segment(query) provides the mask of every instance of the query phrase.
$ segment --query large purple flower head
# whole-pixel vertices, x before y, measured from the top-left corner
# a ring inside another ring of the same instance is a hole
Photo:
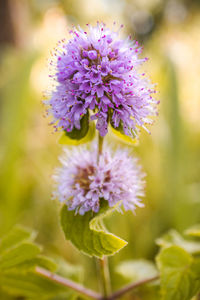
[[[133,158],[128,151],[120,149],[113,151],[107,147],[105,147],[104,153],[100,155],[99,162],[97,162],[97,151],[93,149],[89,150],[85,147],[77,147],[71,151],[65,148],[64,154],[60,159],[62,166],[56,170],[54,177],[56,183],[56,187],[53,196],[66,204],[69,210],[75,210],[75,213],[83,214],[88,211],[98,212],[101,205],[102,198],[108,202],[109,206],[112,207],[118,203],[125,210],[134,210],[136,206],[144,206],[140,201],[140,197],[144,195],[143,187],[144,189],[144,175],[141,171],[141,167],[137,164],[137,159]]]
[[[54,61],[50,62],[55,66],[55,71],[51,76],[55,80],[56,84],[47,103],[50,107],[47,112],[53,116],[53,123],[56,128],[60,128],[70,132],[75,128],[79,130],[81,126],[80,120],[90,112],[90,120],[97,120],[96,127],[99,131],[101,136],[105,136],[107,132],[109,122],[115,128],[122,130],[127,135],[132,136],[137,135],[137,128],[141,127],[145,128],[145,124],[152,122],[150,117],[156,113],[156,105],[158,102],[151,96],[155,92],[149,80],[139,70],[140,65],[148,59],[146,58],[138,58],[142,50],[137,41],[131,41],[129,37],[125,40],[119,37],[119,30],[111,29],[107,29],[103,23],[97,23],[97,27],[88,26],[87,32],[80,28],[71,31],[72,37],[68,42],[64,40],[58,43],[58,47],[54,55]]]

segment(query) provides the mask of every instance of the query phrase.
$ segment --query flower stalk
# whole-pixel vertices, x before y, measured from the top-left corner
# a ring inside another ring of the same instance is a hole
[[[103,296],[104,296],[106,300],[108,296],[111,292],[110,275],[109,269],[108,258],[108,257],[105,256],[101,259],[97,259],[98,271],[100,283],[101,288]],[[98,148],[97,161],[99,162],[100,155],[102,154],[103,148],[103,141],[104,139],[99,132],[98,137]]]
[[[103,138],[99,133],[98,136],[98,155],[97,159],[99,162],[99,158],[102,153],[103,149]]]
[[[101,259],[98,259],[98,267],[100,280],[102,295],[103,293],[103,299],[108,299],[110,294],[111,294],[111,290],[110,275],[109,269],[108,258],[109,257],[105,256]]]

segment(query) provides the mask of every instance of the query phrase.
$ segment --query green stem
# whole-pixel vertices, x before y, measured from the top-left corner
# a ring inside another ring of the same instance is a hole
[[[101,287],[102,292],[104,299],[108,299],[107,298],[111,292],[110,277],[108,261],[108,257],[104,256],[104,258],[102,259],[97,259],[98,269],[99,276]],[[98,146],[97,161],[99,162],[100,155],[102,154],[103,148],[103,136],[102,138],[100,134],[98,134]]]
[[[99,161],[99,158],[102,153],[103,149],[103,137],[100,136],[100,134],[98,134],[98,150],[97,157],[97,161]]]
[[[108,299],[108,298],[111,293],[110,275],[108,261],[108,257],[104,256],[104,258],[102,259],[98,259],[98,265],[100,277],[101,291],[105,300]]]

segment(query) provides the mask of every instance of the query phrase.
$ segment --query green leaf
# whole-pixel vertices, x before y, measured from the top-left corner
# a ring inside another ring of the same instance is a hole
[[[111,123],[110,121],[111,126],[115,131],[119,132],[124,135],[123,124],[124,123],[120,120],[118,127],[114,127],[114,125],[112,121],[112,116],[111,119]]]
[[[34,239],[37,233],[21,226],[17,225],[4,237],[0,241],[0,268],[1,272],[9,269],[17,268],[19,271],[22,270],[34,269],[36,265],[47,269],[54,272],[57,268],[57,264],[51,259],[47,257],[42,255],[38,255],[40,252],[40,247],[30,242],[30,241]]]
[[[200,224],[196,224],[198,225],[195,225],[185,231],[186,234],[190,236],[196,237],[200,237]]]
[[[65,134],[71,139],[79,140],[83,138],[87,133],[89,129],[89,113],[88,113],[84,115],[83,116],[80,121],[80,130],[75,128],[70,132],[65,131]]]
[[[57,263],[56,263],[50,258],[42,255],[38,255],[32,259],[27,260],[19,264],[16,265],[18,266],[13,266],[13,268],[18,268],[16,269],[20,271],[29,270],[34,270],[36,266],[38,266],[46,269],[52,272],[54,272],[56,271],[58,267]]]
[[[10,294],[17,296],[21,296],[36,299],[34,298],[43,299],[50,299],[54,296],[58,296],[60,294],[65,294],[65,299],[68,299],[68,295],[74,294],[75,293],[68,290],[68,289],[56,283],[37,274],[32,272],[21,272],[15,271],[17,272],[8,272],[0,275],[0,286]]]
[[[69,299],[73,300],[77,298],[77,294],[73,291],[54,282],[36,273],[36,266],[39,266],[53,272],[57,270],[58,266],[54,261],[47,257],[40,254],[41,248],[37,245],[29,241],[35,237],[35,233],[33,233],[28,230],[18,226],[13,229],[8,235],[2,238],[0,246],[1,246],[0,259],[0,285],[1,289],[14,296],[25,297],[29,299],[47,299],[51,300],[56,299]],[[80,282],[80,267],[70,265],[62,261],[62,267],[59,266],[59,274],[63,273],[67,277]]]
[[[161,300],[189,300],[199,291],[200,287],[200,261],[195,259],[188,253],[183,249],[177,246],[170,246],[172,247],[162,249],[160,253],[157,257],[157,264],[160,271],[161,281]]]
[[[14,246],[24,241],[29,240],[34,240],[36,233],[18,225],[17,225],[5,236],[1,239],[0,240],[0,253],[5,251]]]
[[[57,266],[58,267],[56,262],[55,262],[50,258],[43,255],[38,255],[37,257],[30,261],[29,259],[28,263],[34,267],[37,266],[39,266],[48,270],[52,272],[55,272],[57,270]]]
[[[188,252],[193,254],[198,253],[200,253],[200,243],[195,241],[189,241],[184,239],[178,232],[174,230],[170,230],[170,231],[161,237],[156,240],[156,244],[162,247],[168,247],[174,245],[180,246]]]
[[[158,272],[154,264],[150,261],[143,259],[140,259],[136,260],[128,260],[121,263],[117,266],[116,270],[119,274],[133,282],[140,280],[146,279],[158,275]]]
[[[90,123],[89,130],[88,130],[86,135],[82,138],[78,139],[73,139],[66,134],[66,132],[63,134],[62,135],[59,140],[59,143],[63,145],[77,145],[89,142],[89,141],[93,140],[93,139],[95,135],[95,127],[94,123]]]
[[[102,201],[102,207],[98,213],[94,214],[90,212],[86,213],[82,216],[78,214],[76,216],[74,211],[68,211],[67,205],[64,205],[61,211],[61,223],[66,239],[71,241],[79,250],[88,255],[97,257],[101,258],[105,255],[112,255],[117,252],[125,246],[128,243],[113,234],[109,233],[105,228],[103,224],[103,218],[110,214],[115,208],[108,208],[106,201]]]
[[[28,242],[24,242],[14,248],[12,248],[7,251],[0,256],[0,270],[3,270],[14,267],[17,265],[22,263],[26,261],[34,258],[39,254],[41,250],[40,247],[32,243]]]
[[[114,137],[115,137],[120,141],[125,143],[129,145],[138,145],[138,139],[135,138],[135,136],[131,137],[124,134],[122,130],[118,130],[117,128],[111,127],[112,131],[114,135]]]
[[[93,133],[88,131],[90,127],[91,131],[94,129],[94,126],[89,126],[89,112],[86,113],[88,114],[83,115],[83,116],[80,121],[80,129],[74,128],[73,129],[71,132],[64,130],[64,134],[62,136],[59,141],[59,143],[64,144],[72,144],[73,146],[74,142],[76,146],[77,142],[81,143],[84,141],[82,141],[83,139],[87,140],[86,136],[88,135],[88,138],[91,138],[91,133]]]

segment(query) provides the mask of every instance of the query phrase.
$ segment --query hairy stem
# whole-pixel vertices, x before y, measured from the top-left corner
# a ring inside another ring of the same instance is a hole
[[[101,291],[103,295],[103,299],[105,300],[108,299],[111,292],[110,276],[109,269],[108,261],[108,257],[104,256],[104,258],[102,259],[98,259],[98,264],[99,278],[101,287]]]
[[[109,296],[107,299],[108,300],[112,300],[116,299],[136,288],[147,283],[154,281],[160,278],[158,277],[160,276],[155,276],[150,278],[142,280],[141,280],[137,282],[131,283],[123,287]]]
[[[97,159],[99,162],[99,158],[102,153],[103,149],[103,136],[102,138],[100,134],[98,134],[98,150]]]
[[[105,255],[103,259],[97,259],[97,265],[99,277],[100,284],[102,292],[102,293],[104,297],[103,299],[107,299],[107,298],[111,291],[110,278],[109,268],[108,261],[108,256],[107,258]],[[102,154],[103,148],[103,136],[102,138],[100,134],[98,134],[98,144],[97,161],[99,162],[100,155]]]
[[[69,288],[84,296],[94,299],[101,300],[103,300],[102,296],[94,291],[86,288],[83,286],[75,282],[60,276],[40,267],[36,267],[36,273],[37,273],[51,280],[52,281],[57,283],[61,285]]]

